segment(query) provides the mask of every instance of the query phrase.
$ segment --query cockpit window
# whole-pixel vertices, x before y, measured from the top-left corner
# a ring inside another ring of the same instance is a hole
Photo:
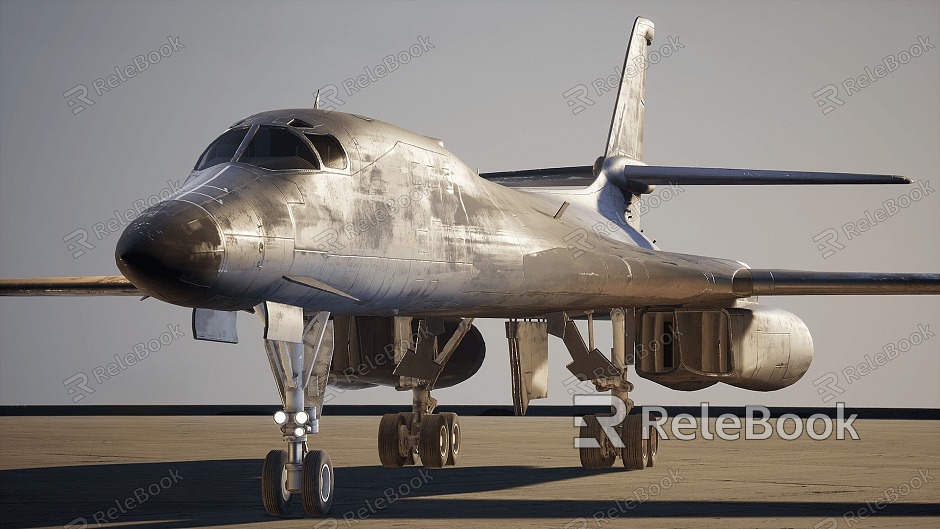
[[[238,161],[244,163],[272,170],[301,169],[315,170],[320,168],[316,156],[302,139],[285,129],[280,127],[261,125]]]
[[[248,132],[249,128],[229,129],[213,142],[204,152],[198,161],[194,169],[196,171],[200,171],[218,164],[231,161],[241,143]]]
[[[347,165],[347,157],[345,152],[338,140],[331,135],[325,134],[321,134],[305,133],[305,135],[311,142],[319,154],[325,166],[334,169],[345,169]]]

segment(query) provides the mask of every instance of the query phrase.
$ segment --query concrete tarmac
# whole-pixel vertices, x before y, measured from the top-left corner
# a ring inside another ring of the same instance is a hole
[[[0,525],[7,527],[133,527],[137,528],[228,527],[366,528],[371,527],[534,527],[589,528],[626,527],[804,528],[940,527],[940,421],[855,420],[860,440],[783,439],[662,441],[657,466],[640,471],[624,471],[619,460],[614,468],[603,471],[582,470],[572,442],[577,433],[569,418],[462,417],[463,443],[459,466],[427,471],[417,467],[384,470],[379,463],[375,445],[379,417],[324,417],[311,445],[329,451],[335,466],[336,494],[330,519],[305,518],[297,501],[294,518],[274,519],[264,514],[260,497],[261,460],[267,451],[284,445],[270,417],[0,417]]]

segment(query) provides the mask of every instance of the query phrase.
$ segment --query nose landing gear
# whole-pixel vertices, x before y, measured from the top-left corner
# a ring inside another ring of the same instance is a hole
[[[334,472],[330,456],[323,450],[307,450],[308,435],[318,433],[320,413],[333,351],[332,327],[329,321],[329,312],[320,312],[303,319],[303,341],[299,343],[276,339],[265,339],[265,348],[284,407],[273,416],[287,444],[287,450],[271,450],[265,458],[262,470],[262,498],[265,511],[272,516],[282,517],[290,514],[294,496],[299,496],[305,513],[312,516],[322,516],[329,512],[334,496]],[[294,308],[266,302],[255,309],[267,327],[269,318],[273,319]]]

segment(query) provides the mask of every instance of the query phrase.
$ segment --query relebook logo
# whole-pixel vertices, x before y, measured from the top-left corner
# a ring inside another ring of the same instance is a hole
[[[793,413],[783,414],[772,423],[770,409],[764,406],[746,406],[743,418],[727,412],[716,417],[712,426],[709,403],[701,403],[701,410],[698,416],[682,413],[670,418],[666,409],[662,407],[644,407],[643,420],[643,437],[648,439],[654,427],[661,439],[693,440],[700,437],[706,440],[720,439],[725,440],[737,440],[743,438],[747,440],[766,440],[775,435],[784,440],[795,440],[805,434],[813,440],[829,439],[834,435],[839,440],[850,438],[854,440],[861,439],[853,424],[858,415],[854,413],[846,417],[844,403],[837,403],[835,418],[821,412],[804,419]],[[627,416],[626,406],[620,399],[599,395],[576,395],[574,404],[580,406],[613,405],[617,412],[610,416],[595,416],[607,437],[615,448],[624,448],[623,441],[615,429]],[[574,444],[574,448],[596,448],[600,445],[596,439],[577,437]],[[585,424],[583,417],[574,417],[574,425],[579,428]]]

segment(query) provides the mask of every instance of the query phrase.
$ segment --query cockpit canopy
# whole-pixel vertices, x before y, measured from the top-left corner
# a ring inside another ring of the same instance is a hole
[[[237,161],[271,170],[298,169],[316,170],[320,168],[319,161],[309,145],[299,136],[293,134],[285,128],[269,126],[260,126]]]
[[[340,170],[346,169],[348,165],[347,155],[341,144],[334,136],[310,130],[299,130],[294,127],[311,128],[309,124],[299,120],[291,120],[290,127],[274,125],[258,125],[251,127],[236,127],[227,131],[209,145],[194,167],[194,171],[200,171],[222,163],[239,162],[271,170],[318,170],[322,167]]]
[[[199,171],[223,163],[230,162],[250,129],[248,127],[231,129],[225,132],[206,149],[195,166],[194,170]]]

